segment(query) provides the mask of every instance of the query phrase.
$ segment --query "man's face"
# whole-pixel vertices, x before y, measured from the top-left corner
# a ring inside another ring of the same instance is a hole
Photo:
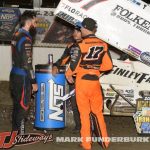
[[[31,21],[31,26],[35,28],[37,27],[37,18],[35,16]]]
[[[76,40],[80,40],[82,38],[81,33],[82,32],[76,29],[74,29],[73,36],[74,39]]]
[[[29,24],[29,31],[32,37],[34,37],[36,33],[37,22],[37,18],[35,16],[33,19],[29,21],[28,26]]]
[[[37,18],[35,16],[33,19],[27,20],[26,25],[30,28],[28,29],[32,28],[36,28],[37,26]]]

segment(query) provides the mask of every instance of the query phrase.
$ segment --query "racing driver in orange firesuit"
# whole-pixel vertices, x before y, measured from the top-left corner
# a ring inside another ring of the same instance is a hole
[[[95,33],[97,29],[97,25],[96,21],[90,18],[85,18],[82,23],[78,22],[77,26],[81,28],[80,29],[82,34],[83,41],[82,42],[78,44],[78,54],[77,52],[75,56],[73,56],[70,62],[70,66],[66,73],[66,77],[67,79],[70,83],[74,82],[72,76],[72,75],[77,74],[76,79],[76,84],[75,86],[77,103],[80,115],[81,123],[81,127],[80,134],[81,132],[82,141],[81,145],[83,149],[88,150],[92,149],[91,148],[91,143],[92,141],[88,139],[91,137],[90,124],[90,113],[93,113],[96,117],[99,129],[98,129],[100,134],[102,138],[106,139],[108,137],[107,132],[106,126],[102,110],[103,110],[103,101],[101,87],[99,81],[99,77],[101,73],[112,69],[113,67],[112,61],[108,50],[107,44],[103,41],[99,39],[95,36]],[[104,141],[102,143],[103,148],[107,148],[110,142]]]

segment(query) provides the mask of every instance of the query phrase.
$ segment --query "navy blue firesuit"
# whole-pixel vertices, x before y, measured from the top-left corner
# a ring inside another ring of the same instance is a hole
[[[29,33],[29,32],[21,28],[14,35],[11,43],[12,51],[12,69],[10,75],[10,87],[11,93],[13,100],[13,104],[12,123],[12,130],[14,131],[18,130],[20,133],[23,132],[24,132],[24,125],[21,124],[24,123],[29,107],[29,103],[31,96],[31,85],[36,83],[34,71],[32,65],[32,38]]]

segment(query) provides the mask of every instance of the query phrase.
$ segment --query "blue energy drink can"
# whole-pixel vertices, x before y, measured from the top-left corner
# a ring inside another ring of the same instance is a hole
[[[45,129],[61,129],[65,128],[65,104],[61,99],[65,94],[65,76],[64,71],[65,73],[65,68],[60,70],[62,71],[55,75],[55,78],[51,73],[51,69],[50,65],[36,65],[35,70],[37,83],[38,85],[38,91],[36,95],[36,99],[35,116],[35,120],[34,125],[36,128]]]

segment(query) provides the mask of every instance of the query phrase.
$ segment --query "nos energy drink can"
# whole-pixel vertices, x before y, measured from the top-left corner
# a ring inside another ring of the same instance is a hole
[[[65,128],[65,104],[62,100],[62,99],[65,94],[65,74],[64,76],[65,68],[63,72],[58,71],[60,72],[54,76],[52,76],[51,71],[51,65],[36,65],[35,69],[36,74],[36,78],[39,89],[36,95],[35,120],[34,125],[36,128],[45,129],[61,129]],[[50,55],[49,55],[50,57],[52,56]]]

